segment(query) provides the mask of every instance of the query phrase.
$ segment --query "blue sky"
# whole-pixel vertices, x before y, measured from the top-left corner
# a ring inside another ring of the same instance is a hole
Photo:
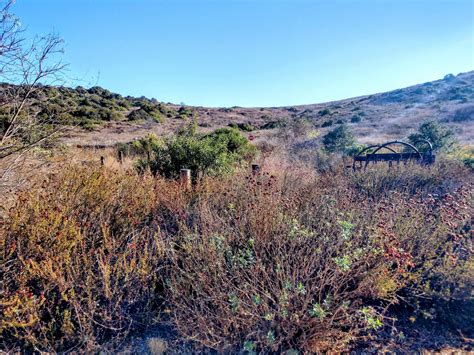
[[[473,0],[194,0],[18,0],[13,10],[28,27],[28,36],[54,31],[66,40],[65,61],[69,63],[70,85],[99,85],[124,95],[155,97],[160,101],[209,106],[279,106],[322,102],[385,91],[441,78],[448,73],[456,74],[474,69],[474,13]]]

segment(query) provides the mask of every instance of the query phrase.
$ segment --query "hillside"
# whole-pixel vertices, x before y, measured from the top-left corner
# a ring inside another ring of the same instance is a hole
[[[333,350],[420,352],[424,351],[472,351],[472,257],[471,253],[472,171],[460,156],[448,156],[427,167],[416,164],[374,165],[362,173],[344,170],[346,161],[315,149],[324,133],[345,122],[361,143],[405,137],[423,121],[434,119],[452,127],[464,144],[473,143],[473,72],[395,91],[321,104],[273,108],[211,108],[177,105],[146,98],[124,97],[99,87],[86,88],[42,87],[28,103],[29,112],[65,127],[60,140],[73,149],[36,150],[0,167],[0,197],[0,238],[3,242],[5,291],[2,296],[0,351],[96,352],[100,351],[142,353],[244,352],[315,353]],[[129,144],[94,150],[132,140],[151,132],[165,135],[195,119],[201,131],[233,125],[259,145],[259,150],[234,130],[221,130],[208,135],[183,134],[162,142],[153,137]],[[192,171],[191,184],[177,181],[184,166]],[[259,163],[259,173],[250,174],[248,163]],[[20,89],[3,84],[2,90]]]
[[[111,145],[118,142],[126,142],[151,132],[162,135],[173,131],[190,119],[196,119],[201,130],[209,130],[217,127],[233,125],[254,136],[257,141],[276,134],[280,128],[296,123],[304,125],[304,129],[291,134],[304,135],[309,131],[318,132],[313,136],[318,136],[332,126],[343,123],[349,123],[360,143],[371,143],[405,137],[424,120],[436,120],[451,126],[463,143],[474,144],[474,71],[453,76],[449,74],[442,79],[388,92],[325,103],[297,106],[254,108],[233,107],[229,108],[213,108],[179,105],[161,102],[143,97],[138,98],[116,94],[100,87],[84,88],[46,87],[32,100],[31,105],[39,115],[47,115],[64,124],[70,126],[62,138],[63,143],[74,145]],[[0,90],[8,90],[9,85],[3,84]],[[48,97],[47,101],[37,99]]]

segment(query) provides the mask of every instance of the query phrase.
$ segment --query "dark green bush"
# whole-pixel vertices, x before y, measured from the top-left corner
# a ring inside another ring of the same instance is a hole
[[[410,143],[414,144],[421,139],[425,139],[431,142],[434,151],[449,152],[457,148],[457,141],[453,131],[443,126],[439,123],[435,121],[430,121],[421,124],[416,132],[409,135],[408,139]],[[428,149],[426,145],[421,144],[417,147],[424,153]]]
[[[95,86],[93,87],[92,87],[87,90],[88,92],[89,93],[93,95],[102,96],[107,98],[111,98],[112,97],[112,93],[108,90],[99,86]]]
[[[129,121],[133,121],[146,120],[154,119],[154,117],[145,110],[142,108],[139,109],[131,111],[129,115],[127,117]]]
[[[323,144],[325,148],[328,152],[333,152],[344,153],[348,154],[354,150],[355,144],[354,136],[348,127],[344,125],[341,125],[327,133],[323,138]]]
[[[328,109],[326,108],[321,110],[317,113],[321,116],[324,116],[332,114],[330,113],[332,112]]]
[[[356,123],[361,122],[362,118],[360,115],[353,115],[351,118],[351,123]]]
[[[179,176],[180,169],[185,168],[192,170],[194,177],[202,175],[213,175],[220,174],[231,171],[236,164],[250,158],[255,154],[256,150],[238,130],[230,128],[221,128],[209,134],[201,135],[196,133],[196,124],[191,124],[177,134],[159,141],[155,141],[150,144],[152,153],[149,159],[141,159],[138,163],[138,168],[141,170],[148,168],[155,174],[160,174],[169,178],[175,178]]]
[[[240,130],[248,132],[254,131],[256,129],[249,123],[242,123],[238,125]]]
[[[178,114],[177,118],[183,119],[190,118],[193,116],[193,112],[192,111],[189,107],[183,106],[181,106],[178,110],[177,112]]]
[[[238,129],[246,132],[250,132],[255,130],[255,126],[254,128],[250,123],[245,122],[243,123],[231,123],[228,125],[229,127]]]
[[[65,87],[42,86],[40,90],[34,93],[31,97],[31,106],[38,114],[39,119],[66,125],[73,124],[85,128],[93,125],[99,126],[105,122],[112,121],[119,121],[125,119],[125,113],[132,108],[137,108],[131,112],[128,118],[130,120],[143,120],[152,119],[159,122],[163,121],[165,117],[177,117],[177,112],[168,106],[155,100],[150,100],[144,97],[138,98],[129,97],[124,97],[97,86],[87,89],[80,87],[73,89]],[[182,111],[183,117],[188,117],[191,111],[188,108],[184,111]]]
[[[260,129],[270,129],[281,128],[286,127],[287,123],[286,121],[270,121],[272,122],[268,122],[260,126]]]

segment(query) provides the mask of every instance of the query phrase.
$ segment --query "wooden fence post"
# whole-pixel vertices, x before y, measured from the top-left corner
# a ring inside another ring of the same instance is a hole
[[[106,165],[105,164],[105,157],[103,156],[100,157],[101,165],[102,166]]]
[[[191,170],[189,169],[181,169],[180,172],[180,179],[181,183],[184,187],[187,190],[191,189],[191,183],[192,185],[191,178]]]
[[[120,150],[118,153],[119,161],[120,164],[123,164],[124,159],[124,155],[123,151]]]
[[[257,175],[260,171],[260,165],[258,164],[252,164],[252,175],[255,175],[253,176]]]

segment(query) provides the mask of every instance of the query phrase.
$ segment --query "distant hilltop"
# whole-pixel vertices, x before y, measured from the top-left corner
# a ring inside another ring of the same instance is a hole
[[[97,86],[87,89],[79,86],[75,88],[46,86],[32,97],[29,103],[31,109],[39,115],[47,115],[56,121],[72,127],[64,139],[65,143],[90,142],[106,145],[129,140],[151,131],[160,135],[171,132],[188,120],[195,119],[202,130],[231,125],[256,136],[267,135],[269,131],[284,128],[290,122],[297,120],[307,121],[313,128],[324,130],[332,126],[345,123],[350,125],[359,141],[369,143],[382,139],[399,138],[425,120],[435,120],[445,123],[453,128],[462,142],[469,144],[474,144],[474,71],[456,75],[448,74],[443,79],[382,93],[324,103],[294,106],[251,108],[234,107],[222,108],[213,108],[166,103],[144,97],[123,96]],[[5,91],[13,86],[10,84],[0,84],[0,90]]]

